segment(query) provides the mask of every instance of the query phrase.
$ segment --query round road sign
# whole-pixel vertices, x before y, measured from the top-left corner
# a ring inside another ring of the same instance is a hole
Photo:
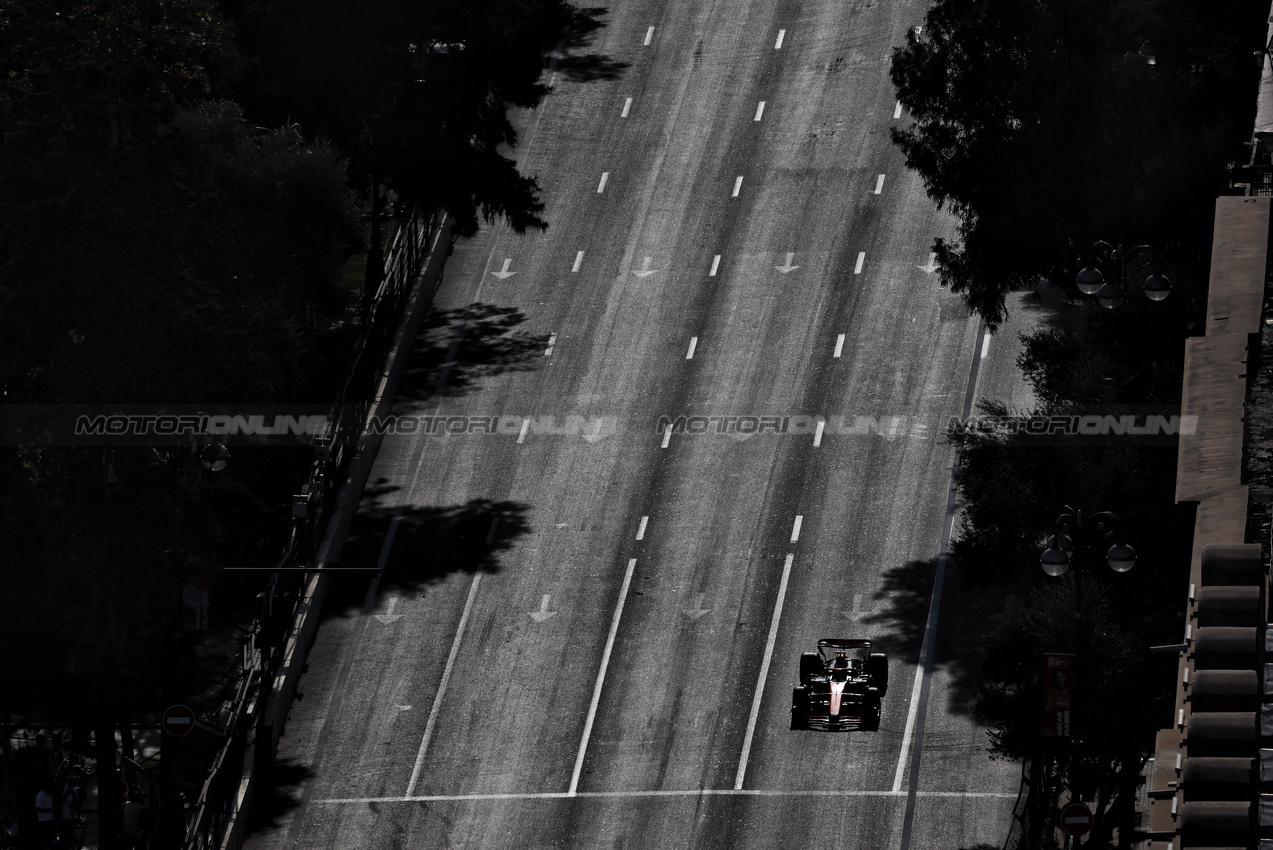
[[[183,704],[178,704],[170,707],[165,711],[162,720],[163,730],[170,735],[178,737],[188,734],[193,727],[195,719],[193,709]]]
[[[1062,809],[1060,818],[1062,831],[1071,836],[1080,836],[1089,832],[1093,824],[1093,816],[1089,807],[1082,802],[1072,802]]]

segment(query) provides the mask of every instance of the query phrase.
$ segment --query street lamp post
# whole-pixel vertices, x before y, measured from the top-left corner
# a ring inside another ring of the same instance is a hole
[[[1130,283],[1129,262],[1133,257],[1149,255],[1151,273],[1141,284],[1146,296],[1153,301],[1164,301],[1170,293],[1171,283],[1158,269],[1157,254],[1150,245],[1139,245],[1127,250],[1120,245],[1115,248],[1106,242],[1098,240],[1093,246],[1086,265],[1077,273],[1076,282],[1080,291],[1085,295],[1095,295],[1101,305],[1109,309],[1118,308],[1124,301],[1124,295]],[[1112,264],[1114,280],[1108,280],[1097,266],[1106,263]]]
[[[1073,761],[1071,768],[1071,789],[1075,799],[1081,801],[1083,789],[1081,782],[1081,729],[1077,721],[1080,715],[1074,712],[1073,704],[1080,704],[1078,691],[1083,669],[1084,643],[1082,578],[1095,561],[1092,555],[1095,546],[1113,537],[1119,521],[1117,516],[1110,512],[1098,512],[1088,515],[1067,505],[1054,524],[1053,535],[1048,538],[1040,558],[1040,566],[1048,576],[1059,577],[1065,575],[1072,565],[1074,569],[1075,601],[1075,670],[1071,675],[1071,686],[1074,693],[1071,707],[1070,728],[1074,742]],[[1115,542],[1106,553],[1106,562],[1115,573],[1126,573],[1133,568],[1137,556],[1130,545]]]

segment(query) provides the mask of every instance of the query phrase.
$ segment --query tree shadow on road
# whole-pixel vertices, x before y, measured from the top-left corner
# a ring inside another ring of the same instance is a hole
[[[398,517],[394,537],[377,592],[382,595],[388,592],[424,596],[428,589],[453,574],[498,573],[502,567],[501,555],[531,529],[526,518],[530,506],[519,502],[474,498],[465,503],[445,506],[408,505]],[[328,594],[326,614],[345,615],[360,610],[397,510],[392,497],[399,489],[378,481],[365,488],[363,505],[354,520],[338,563],[346,567],[360,568],[333,584]]]
[[[932,691],[933,699],[946,699],[946,712],[972,716],[981,675],[982,656],[981,640],[984,629],[1004,605],[1003,595],[995,592],[960,592],[957,564],[950,558],[945,569],[934,651],[934,672],[940,671],[949,678],[948,688],[941,693]],[[862,623],[870,628],[870,637],[892,655],[910,661],[918,660],[927,626],[937,563],[936,559],[910,561],[885,572],[881,589],[874,595],[875,611],[862,617]]]
[[[476,302],[465,307],[432,312],[426,316],[414,346],[398,398],[404,401],[420,401],[432,398],[441,386],[441,395],[449,397],[461,396],[473,390],[482,379],[510,371],[528,371],[538,367],[548,340],[547,334],[532,334],[517,328],[528,319],[519,309],[486,303]]]
[[[284,825],[282,817],[302,805],[302,785],[313,777],[313,770],[307,765],[299,764],[290,759],[282,759],[269,766],[261,782],[256,785],[248,828],[249,833],[278,829]]]
[[[592,40],[596,32],[606,25],[603,20],[609,11],[599,6],[573,9],[571,25],[564,42],[562,55],[557,58],[557,72],[576,82],[619,79],[631,64],[593,52],[578,54],[574,52],[587,46]]]

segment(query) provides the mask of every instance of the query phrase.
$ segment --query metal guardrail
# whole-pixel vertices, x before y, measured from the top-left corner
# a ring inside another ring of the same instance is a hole
[[[250,628],[250,636],[239,663],[240,682],[227,714],[225,705],[216,713],[225,737],[196,800],[188,810],[183,850],[205,850],[220,846],[233,815],[240,786],[251,765],[244,765],[249,743],[256,739],[264,716],[266,690],[278,670],[302,594],[304,580],[335,507],[339,484],[347,475],[374,399],[385,363],[411,293],[411,285],[428,254],[428,246],[445,219],[440,210],[427,215],[416,208],[398,230],[386,259],[384,276],[369,307],[361,312],[365,317],[346,370],[346,378],[332,406],[327,432],[319,439],[308,479],[294,502],[291,533],[263,595],[262,610]]]

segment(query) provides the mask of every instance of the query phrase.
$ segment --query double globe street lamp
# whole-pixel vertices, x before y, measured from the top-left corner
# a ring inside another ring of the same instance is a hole
[[[1082,670],[1080,662],[1084,656],[1084,646],[1082,577],[1095,563],[1092,550],[1114,537],[1119,521],[1114,513],[1102,511],[1088,515],[1067,505],[1054,524],[1053,533],[1047,540],[1040,558],[1040,566],[1047,575],[1054,577],[1065,576],[1074,566],[1075,606],[1075,654],[1076,670],[1071,673],[1071,686],[1074,693],[1072,702],[1078,703],[1078,672]],[[1128,573],[1136,564],[1136,553],[1130,545],[1116,542],[1105,553],[1105,560],[1111,570],[1117,573]],[[1070,729],[1075,745],[1071,775],[1072,791],[1075,800],[1081,800],[1083,788],[1080,782],[1080,734],[1072,706],[1070,712]]]
[[[1169,279],[1158,271],[1156,251],[1150,245],[1139,245],[1125,251],[1122,246],[1114,247],[1106,242],[1098,240],[1093,246],[1086,265],[1077,273],[1076,282],[1080,291],[1085,295],[1095,295],[1101,305],[1109,309],[1115,309],[1124,302],[1126,290],[1129,284],[1129,262],[1135,257],[1148,255],[1151,273],[1143,282],[1142,286],[1146,296],[1153,301],[1164,301],[1170,293],[1171,285]],[[1115,279],[1107,280],[1097,264],[1111,264]]]

